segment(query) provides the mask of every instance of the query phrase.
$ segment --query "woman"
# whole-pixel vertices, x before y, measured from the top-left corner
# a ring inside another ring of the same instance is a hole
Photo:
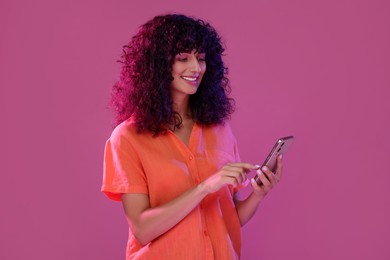
[[[102,190],[109,198],[122,202],[129,226],[129,236],[127,248],[127,259],[239,259],[241,245],[240,228],[252,217],[261,201],[280,179],[282,172],[282,165],[280,157],[275,174],[268,169],[261,171],[258,166],[240,161],[235,138],[227,121],[233,110],[233,100],[227,97],[229,82],[226,76],[227,71],[222,60],[223,48],[217,32],[206,22],[176,13],[156,17],[141,26],[138,32],[124,49],[122,60],[123,66],[120,79],[113,88],[113,105],[117,113],[117,125],[106,144]],[[238,190],[248,184],[246,173],[256,168],[263,185],[259,186],[252,180],[252,194],[244,200],[240,200]]]

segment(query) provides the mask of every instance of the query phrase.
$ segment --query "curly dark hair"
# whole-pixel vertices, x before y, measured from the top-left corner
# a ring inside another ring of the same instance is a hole
[[[192,118],[195,122],[205,125],[220,124],[230,117],[234,110],[234,99],[227,97],[231,90],[227,76],[228,70],[224,65],[222,58],[224,49],[221,43],[221,38],[213,27],[201,19],[197,19],[180,14],[168,14],[155,17],[140,27],[137,34],[133,37],[128,45],[123,46],[123,54],[121,58],[122,68],[119,81],[113,86],[111,104],[116,113],[116,123],[119,124],[130,117],[136,125],[138,132],[149,131],[156,135],[167,131],[166,125],[170,124],[180,127],[182,123],[182,119],[178,113],[173,111],[170,93],[170,85],[173,80],[172,69],[174,58],[177,54],[194,50],[205,53],[206,65],[206,71],[196,93],[190,96],[189,103]]]

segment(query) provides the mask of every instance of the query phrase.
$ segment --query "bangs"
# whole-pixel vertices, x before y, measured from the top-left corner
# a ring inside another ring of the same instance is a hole
[[[191,52],[194,50],[199,53],[207,53],[208,48],[207,43],[207,39],[209,33],[205,27],[197,23],[190,24],[180,24],[176,26],[174,35],[178,37],[174,37],[172,45],[174,46],[172,51],[174,55],[185,52]]]
[[[174,47],[173,54],[175,55],[181,53],[190,53],[194,50],[198,53],[206,53],[207,47],[204,41],[199,39],[187,38],[185,39],[177,42]]]

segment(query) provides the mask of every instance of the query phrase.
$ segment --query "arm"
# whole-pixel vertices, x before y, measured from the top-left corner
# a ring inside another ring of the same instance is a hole
[[[137,240],[144,245],[148,243],[155,238],[166,232],[174,226],[195,208],[199,203],[207,194],[206,190],[203,185],[199,185],[182,194],[178,197],[166,204],[154,208],[150,208],[149,200],[149,196],[145,194],[122,194],[122,201],[129,225],[129,226]]]
[[[279,155],[277,163],[276,172],[275,174],[267,168],[266,169],[262,169],[264,174],[261,173],[260,168],[257,172],[258,175],[263,184],[264,185],[259,185],[251,178],[251,183],[253,190],[251,194],[244,200],[240,200],[238,192],[234,193],[234,200],[237,212],[240,220],[241,226],[245,225],[254,215],[260,203],[264,198],[269,191],[278,183],[282,175],[282,157]],[[266,173],[267,177],[264,175]]]
[[[256,167],[255,165],[244,163],[232,163],[224,166],[216,173],[195,187],[185,192],[178,197],[167,203],[151,209],[148,195],[142,194],[122,194],[122,201],[126,216],[131,230],[138,241],[144,245],[161,235],[173,227],[192,211],[206,195],[217,191],[224,186],[228,184],[235,186],[240,184],[246,180],[245,172]]]

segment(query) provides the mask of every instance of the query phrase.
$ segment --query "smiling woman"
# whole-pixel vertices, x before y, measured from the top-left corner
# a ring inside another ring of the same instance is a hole
[[[121,62],[123,63],[120,80],[114,85],[112,95],[112,104],[116,112],[116,120],[118,125],[131,116],[140,133],[145,130],[150,131],[157,135],[166,132],[166,125],[171,125],[176,128],[180,127],[183,119],[173,108],[171,88],[172,83],[187,82],[193,80],[194,75],[201,78],[196,78],[197,87],[189,98],[189,111],[193,120],[206,125],[220,123],[229,118],[234,109],[234,101],[226,96],[230,91],[229,81],[226,75],[227,71],[222,60],[223,47],[219,36],[213,27],[204,21],[177,14],[171,14],[162,16],[157,16],[140,27],[138,32],[128,44],[124,46]],[[219,102],[209,102],[212,100],[219,100]],[[182,76],[187,77],[186,80]]]
[[[206,70],[205,53],[197,53],[195,49],[190,53],[181,53],[176,55],[174,63],[172,67],[172,72],[173,80],[171,86],[172,95],[180,95],[180,93],[186,95],[190,95],[195,94],[200,83]]]
[[[223,49],[218,34],[209,24],[201,20],[177,14],[171,14],[156,17],[141,26],[139,31],[125,47],[122,59],[123,66],[120,79],[113,87],[112,103],[117,113],[117,125],[106,143],[104,159],[104,173],[102,191],[111,199],[122,202],[129,226],[129,234],[126,259],[239,259],[241,251],[241,227],[252,217],[260,202],[281,176],[281,159],[276,174],[268,171],[261,175],[262,187],[252,182],[253,193],[244,201],[239,200],[238,190],[249,184],[245,174],[258,166],[240,161],[236,141],[227,120],[233,111],[233,100],[228,97],[229,83],[222,58]]]

